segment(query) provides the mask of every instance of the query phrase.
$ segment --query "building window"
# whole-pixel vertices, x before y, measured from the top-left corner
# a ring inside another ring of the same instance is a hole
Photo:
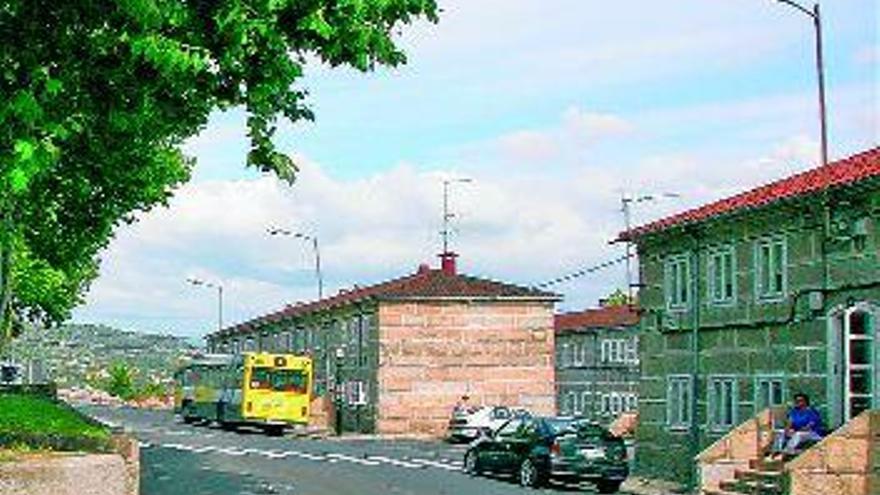
[[[667,384],[667,425],[672,428],[681,428],[690,426],[692,418],[692,382],[690,376],[678,375],[673,375],[668,377]]]
[[[569,345],[568,343],[563,343],[561,347],[561,351],[559,357],[559,361],[560,368],[566,368],[570,365],[569,361],[569,357],[570,357],[568,353]]]
[[[682,310],[687,308],[689,304],[691,289],[691,282],[690,257],[686,254],[671,257],[667,261],[665,267],[665,284],[666,302],[668,310]]]
[[[756,413],[768,408],[782,406],[785,399],[783,380],[777,377],[762,377],[760,376],[756,378],[756,384],[755,388],[756,392],[755,403],[755,407]]]
[[[359,380],[347,382],[345,388],[347,404],[351,406],[360,406],[368,404],[367,388],[366,383]]]
[[[756,262],[756,291],[759,299],[777,299],[785,295],[787,282],[787,252],[785,239],[781,237],[762,239],[757,243],[755,256]]]
[[[735,302],[736,288],[736,265],[735,250],[733,246],[726,246],[710,251],[708,265],[709,279],[709,298],[712,303],[717,304],[729,304]]]
[[[580,409],[582,414],[587,415],[590,410],[589,406],[591,401],[591,396],[590,398],[591,393],[587,391],[583,391],[581,394],[581,405]]]
[[[566,400],[565,409],[566,414],[572,415],[576,414],[576,404],[577,400],[576,397],[576,393],[572,391],[569,391],[566,396]]]
[[[583,366],[584,362],[583,358],[584,352],[586,346],[582,342],[579,346],[578,343],[572,343],[572,354],[574,366]]]
[[[634,363],[638,363],[637,352],[637,342],[632,339],[603,339],[600,348],[600,356],[603,363],[615,364]]]
[[[629,364],[634,364],[634,365],[639,363],[638,352],[638,347],[639,341],[637,336],[628,340],[626,344],[626,356],[625,361]]]
[[[715,429],[728,429],[732,427],[736,424],[736,411],[738,406],[736,380],[730,377],[710,377],[708,393],[709,425]]]

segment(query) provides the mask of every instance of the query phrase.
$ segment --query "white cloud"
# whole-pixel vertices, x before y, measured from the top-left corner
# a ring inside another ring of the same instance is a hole
[[[215,326],[215,295],[210,290],[187,285],[187,275],[224,283],[227,322],[238,321],[273,310],[296,300],[312,299],[315,292],[310,246],[295,239],[268,237],[264,230],[272,224],[319,234],[328,293],[355,283],[367,284],[414,271],[419,262],[432,261],[439,248],[441,174],[402,164],[364,179],[340,180],[328,175],[323,167],[299,156],[303,168],[298,182],[291,188],[270,177],[188,184],[177,193],[169,208],[150,212],[134,225],[124,228],[104,256],[103,274],[89,294],[89,304],[76,313],[79,320],[136,321],[143,328],[193,335]],[[743,163],[717,162],[709,169],[701,156],[660,156],[638,162],[631,172],[635,181],[606,166],[591,164],[504,175],[478,170],[461,170],[476,180],[452,190],[453,210],[459,215],[453,247],[462,254],[462,271],[520,283],[536,283],[617,256],[620,248],[607,244],[622,227],[618,206],[620,190],[674,187],[684,198],[636,211],[636,222],[720,197],[755,181],[790,173],[790,160],[802,159],[814,151],[815,143],[797,136],[759,158]],[[622,283],[622,266],[559,288],[568,295],[567,308],[590,304]],[[500,153],[496,158],[502,161],[512,158]]]

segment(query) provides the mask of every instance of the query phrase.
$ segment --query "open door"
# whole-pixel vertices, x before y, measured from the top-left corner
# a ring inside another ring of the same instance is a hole
[[[829,337],[828,341],[829,365],[829,388],[828,392],[829,422],[832,429],[840,426],[867,409],[880,408],[880,329],[878,329],[878,307],[865,303],[860,303],[843,308],[840,308],[829,316]]]

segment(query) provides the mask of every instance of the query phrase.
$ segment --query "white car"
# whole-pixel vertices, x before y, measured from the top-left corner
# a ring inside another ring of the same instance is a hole
[[[512,417],[517,416],[529,416],[529,412],[522,409],[512,409],[506,406],[480,406],[454,411],[448,425],[448,436],[451,441],[469,441],[477,438],[484,434],[488,434],[494,431]]]

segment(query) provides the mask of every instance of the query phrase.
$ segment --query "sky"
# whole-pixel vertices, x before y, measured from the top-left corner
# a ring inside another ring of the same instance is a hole
[[[407,65],[366,74],[309,62],[304,80],[316,122],[283,125],[276,138],[280,148],[302,167],[293,186],[245,168],[246,139],[243,113],[237,109],[214,115],[202,133],[187,142],[184,150],[198,160],[192,181],[177,190],[169,206],[141,214],[137,223],[119,228],[111,245],[102,253],[101,274],[72,320],[198,338],[218,327],[217,294],[211,288],[187,284],[188,276],[223,285],[225,324],[233,324],[317,295],[311,245],[298,238],[268,236],[265,229],[278,226],[318,237],[327,294],[412,273],[420,263],[437,264],[442,224],[442,180],[471,178],[451,187],[452,248],[459,253],[460,272],[530,286],[621,256],[624,247],[609,242],[625,227],[619,205],[623,194],[674,193],[680,196],[640,204],[632,210],[635,225],[739,192],[817,165],[819,140],[813,28],[808,16],[773,0],[671,0],[666,2],[582,0],[441,0],[440,23],[419,22],[403,29],[399,41],[409,57]],[[877,145],[880,140],[880,51],[878,41],[879,6],[875,0],[827,0],[822,3],[827,78],[830,156],[838,159]],[[627,283],[623,264],[550,288],[564,297],[558,311],[582,310]]]

